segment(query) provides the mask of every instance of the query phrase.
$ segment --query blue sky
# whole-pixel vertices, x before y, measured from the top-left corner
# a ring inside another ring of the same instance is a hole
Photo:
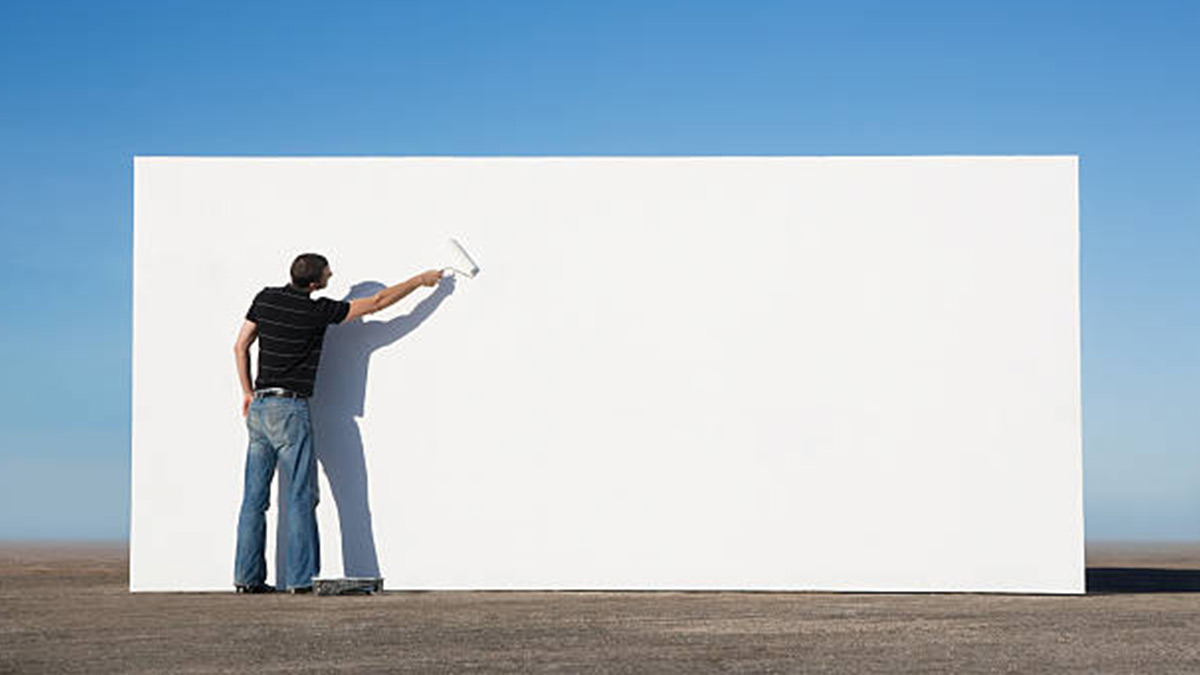
[[[0,279],[6,291],[0,359],[0,538],[126,538],[129,496],[132,161],[134,154],[260,155],[672,155],[1076,154],[1080,155],[1084,440],[1087,536],[1091,539],[1200,539],[1200,39],[1200,3],[1192,2],[619,2],[445,2],[412,3],[196,2],[3,2],[0,6]]]

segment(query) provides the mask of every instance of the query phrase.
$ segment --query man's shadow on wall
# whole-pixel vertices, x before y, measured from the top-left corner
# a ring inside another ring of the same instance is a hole
[[[329,326],[326,332],[310,407],[313,429],[314,454],[325,472],[338,513],[344,576],[379,578],[379,567],[373,532],[364,447],[357,418],[364,415],[366,386],[371,355],[375,350],[391,345],[423,323],[455,289],[456,279],[450,276],[442,278],[432,293],[418,303],[411,312],[387,321],[364,321],[361,317],[348,323]],[[286,579],[287,492],[281,477],[275,551],[277,580]],[[377,281],[365,281],[353,285],[343,300],[348,301],[373,295],[387,286]]]

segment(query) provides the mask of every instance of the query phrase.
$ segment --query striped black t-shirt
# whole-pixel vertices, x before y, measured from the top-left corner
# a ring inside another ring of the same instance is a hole
[[[254,299],[244,318],[257,323],[259,344],[258,373],[254,385],[255,389],[282,387],[307,396],[312,394],[325,331],[328,325],[338,323],[345,319],[350,309],[350,303],[323,297],[313,299],[304,291],[289,285],[263,288]]]

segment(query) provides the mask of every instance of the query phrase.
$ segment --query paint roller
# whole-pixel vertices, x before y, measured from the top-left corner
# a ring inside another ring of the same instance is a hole
[[[468,278],[472,278],[480,271],[479,267],[458,240],[454,238],[450,238],[452,264],[442,268],[443,276],[448,271],[465,276]]]

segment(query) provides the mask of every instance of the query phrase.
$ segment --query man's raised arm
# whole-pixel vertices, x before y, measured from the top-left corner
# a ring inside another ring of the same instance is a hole
[[[385,309],[406,296],[420,286],[435,286],[442,275],[441,270],[429,270],[405,281],[385,289],[369,297],[350,300],[350,309],[342,323],[348,322],[358,317]]]

